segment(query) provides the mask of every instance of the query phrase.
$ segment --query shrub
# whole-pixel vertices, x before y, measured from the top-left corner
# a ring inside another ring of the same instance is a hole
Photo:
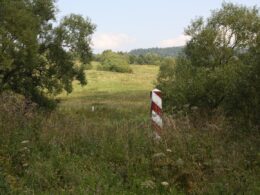
[[[115,53],[110,50],[106,50],[108,51],[104,51],[101,56],[101,64],[98,68],[98,70],[110,71],[115,72],[128,73],[132,73],[132,70],[130,66],[129,67],[128,56],[121,53]]]
[[[249,8],[228,3],[224,3],[222,8],[213,12],[211,17],[205,23],[201,17],[195,21],[187,28],[186,32],[191,38],[184,51],[184,55],[179,57],[176,61],[175,65],[161,66],[160,73],[158,79],[158,86],[164,93],[165,103],[168,111],[175,107],[180,109],[183,105],[196,106],[210,111],[218,108],[222,108],[227,116],[243,119],[243,122],[254,124],[259,124],[260,110],[260,84],[259,57],[260,21],[259,10],[256,8]]]

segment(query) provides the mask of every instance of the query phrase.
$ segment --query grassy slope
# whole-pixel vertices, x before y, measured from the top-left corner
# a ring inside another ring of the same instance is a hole
[[[88,85],[83,87],[74,82],[74,89],[73,93],[67,96],[63,94],[62,97],[69,100],[73,99],[72,102],[79,99],[83,99],[86,97],[95,97],[103,94],[106,95],[118,93],[132,94],[136,92],[148,92],[153,88],[159,68],[158,66],[145,65],[139,66],[141,65],[132,65],[133,73],[116,73],[112,72],[100,71],[95,70],[97,63],[93,63],[94,65],[93,69],[86,71],[88,81]]]
[[[83,87],[76,83],[74,85],[74,92],[68,95],[64,94],[60,96],[62,103],[59,109],[66,110],[84,109],[88,112],[91,112],[93,105],[96,111],[97,112],[92,113],[93,117],[100,114],[105,115],[104,109],[106,109],[110,118],[119,119],[124,119],[126,116],[130,121],[131,117],[142,118],[146,118],[149,116],[150,90],[153,89],[159,67],[158,66],[144,65],[132,65],[133,73],[117,73],[95,70],[97,63],[93,63],[94,68],[87,71],[88,84]],[[115,118],[119,114],[123,115]]]

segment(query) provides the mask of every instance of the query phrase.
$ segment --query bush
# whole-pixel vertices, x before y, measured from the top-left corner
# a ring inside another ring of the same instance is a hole
[[[138,110],[133,109],[126,98],[127,103],[111,106],[111,100],[92,113],[90,106],[79,108],[67,106],[50,112],[38,112],[34,105],[28,105],[24,97],[13,93],[0,94],[0,194],[235,194],[239,192],[243,194],[259,194],[259,152],[258,146],[259,132],[248,133],[228,126],[221,112],[217,112],[212,117],[208,117],[207,112],[202,118],[195,109],[189,116],[186,115],[187,109],[183,109],[183,113],[176,116],[164,117],[164,129],[161,142],[155,142],[151,133],[150,121],[144,108],[148,108],[147,101],[143,100],[138,105]],[[106,100],[118,99],[115,94]],[[96,94],[96,100],[104,96]],[[136,103],[135,96],[129,96]]]
[[[101,61],[101,65],[98,68],[98,70],[110,71],[115,72],[128,73],[132,73],[132,70],[130,66],[129,67],[128,56],[121,53],[115,53],[109,50],[107,50],[102,53],[100,61]]]
[[[191,36],[191,40],[187,44],[183,56],[178,57],[175,64],[171,63],[166,66],[161,67],[158,79],[158,86],[163,92],[168,112],[174,108],[181,109],[185,104],[190,107],[195,106],[211,111],[220,108],[224,110],[226,115],[248,124],[259,124],[260,112],[260,84],[259,57],[260,21],[259,10],[256,8],[248,8],[231,4],[224,3],[222,9],[213,12],[211,17],[205,23],[201,17],[193,22],[186,30],[187,35]]]
[[[134,64],[147,65],[160,65],[162,62],[164,58],[157,54],[153,53],[146,53],[148,54],[132,55],[130,53],[129,57],[130,61],[130,64]],[[168,58],[170,58],[169,56]]]

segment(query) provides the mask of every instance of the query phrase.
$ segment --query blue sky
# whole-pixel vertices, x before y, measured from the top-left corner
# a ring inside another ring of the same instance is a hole
[[[57,0],[57,5],[59,10],[58,15],[58,19],[65,15],[72,13],[80,14],[84,16],[88,16],[97,26],[96,32],[93,36],[93,49],[96,54],[106,49],[111,49],[117,51],[128,51],[135,48],[164,47],[184,45],[188,37],[183,35],[184,28],[190,24],[191,20],[199,16],[208,17],[213,9],[221,8],[222,0],[154,0],[72,0]],[[225,2],[231,2],[251,6],[255,5],[260,6],[260,0],[233,0]]]

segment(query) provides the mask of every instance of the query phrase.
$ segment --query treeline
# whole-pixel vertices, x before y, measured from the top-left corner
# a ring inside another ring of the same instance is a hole
[[[128,59],[127,60],[129,64],[148,65],[161,65],[165,59],[174,59],[174,57],[170,57],[169,55],[168,57],[162,56],[158,55],[160,54],[153,53],[149,53],[137,55],[135,55],[125,52],[115,52],[111,50],[106,50],[100,54],[98,54],[94,55],[94,60],[100,62],[102,62],[102,59],[109,53],[113,53],[114,55],[119,57],[120,56],[126,59]]]
[[[106,50],[100,54],[96,54],[94,57],[94,61],[100,62],[101,65],[97,68],[100,70],[110,71],[117,72],[132,72],[130,67],[129,66],[130,64],[147,65],[161,65],[165,63],[170,61],[173,62],[175,58],[171,57],[164,57],[154,53],[149,53],[142,55],[134,55],[124,52],[114,52],[111,50]]]
[[[121,58],[120,57],[127,59],[128,63],[128,64],[149,65],[160,65],[170,60],[174,61],[174,59],[182,53],[184,49],[184,47],[169,47],[167,48],[156,48],[140,49],[136,49],[132,50],[129,52],[114,52],[111,50],[107,50],[100,54],[95,54],[94,58],[95,61],[102,62],[102,60],[107,53],[110,53],[107,51],[113,52],[114,54],[114,58],[117,54],[117,58]]]
[[[160,56],[159,54],[153,53],[148,53],[144,54],[136,55],[128,54],[129,58],[130,65],[131,64],[148,65],[161,65],[167,57],[168,58],[174,58],[172,57],[168,57]]]
[[[143,49],[143,48],[131,50],[129,53],[129,55],[133,55],[138,56],[142,55],[144,56],[148,54],[154,54],[163,57],[176,57],[181,53],[183,52],[184,47],[182,46],[178,47],[174,47],[160,48],[151,48]]]

